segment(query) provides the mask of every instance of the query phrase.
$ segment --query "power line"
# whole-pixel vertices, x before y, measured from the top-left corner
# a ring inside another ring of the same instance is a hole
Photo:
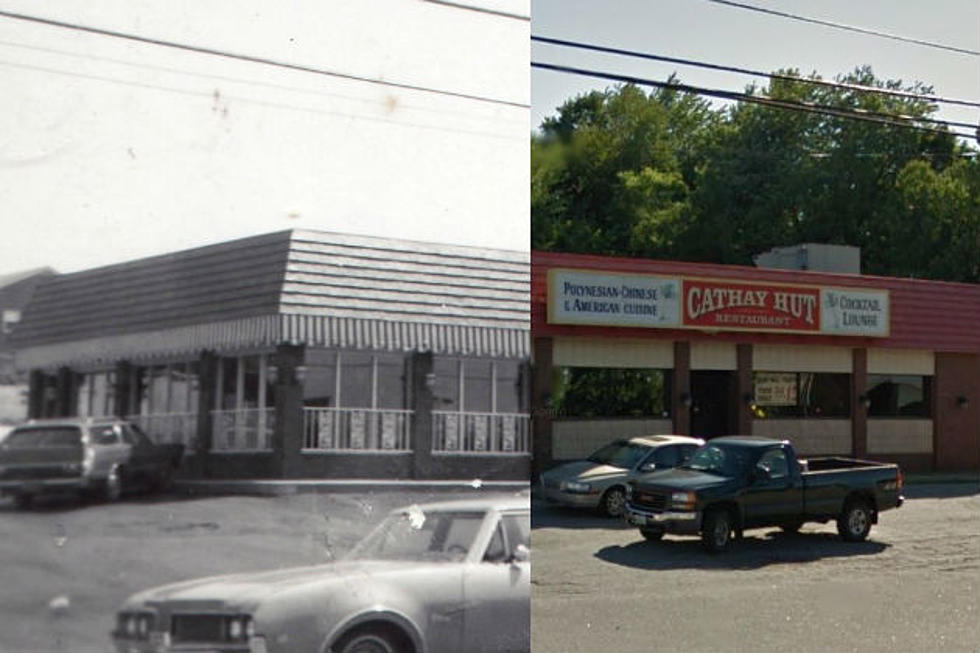
[[[840,82],[835,82],[819,79],[809,79],[777,73],[769,73],[738,67],[636,51],[541,36],[532,35],[531,40],[558,46],[574,48],[689,66],[794,82],[798,82],[838,89],[880,94],[939,103],[945,103],[980,108],[980,102],[974,101],[919,94],[907,91]]]
[[[28,44],[0,39],[0,46],[5,46],[39,52],[148,70],[235,84],[242,84],[275,89],[300,94],[331,98],[375,106],[385,106],[384,100],[370,99],[317,89],[305,88],[244,77],[238,77],[132,61],[86,53]],[[442,109],[407,103],[398,102],[399,108],[427,113],[453,116],[457,119],[461,117],[471,120],[476,120],[456,110]],[[41,69],[45,72],[54,72],[58,74],[72,75],[73,73],[59,69]],[[115,78],[95,77],[99,81],[111,81],[123,84],[129,83]],[[495,119],[495,123],[510,124],[524,123],[524,121],[506,121]],[[17,64],[0,61],[0,63],[13,66]],[[162,86],[158,90],[174,90]]]
[[[404,83],[388,81],[285,62],[263,57],[254,56],[137,35],[23,14],[0,10],[0,16],[55,27],[186,51],[232,59],[325,76],[408,90],[521,108],[529,108],[528,104],[519,102]]]
[[[730,0],[707,0],[715,3],[790,19],[863,34],[875,36],[955,52],[972,56],[980,56],[980,51],[927,41],[839,23],[806,17],[789,13],[756,6]]]
[[[841,109],[822,105],[781,100],[731,91],[693,86],[679,83],[665,82],[632,76],[532,61],[531,67],[644,86],[648,86],[728,100],[738,101],[791,110],[865,121],[886,125],[973,139],[975,135],[907,122],[908,118],[886,114],[879,114],[858,110]]]
[[[449,127],[441,123],[436,125],[405,121],[399,121],[365,115],[361,113],[349,113],[318,108],[238,96],[228,96],[236,101],[256,106],[288,110],[312,114],[345,118],[350,120],[371,122],[450,133],[468,134],[504,140],[516,138],[508,134],[460,128]],[[62,70],[55,68],[15,62],[4,61],[0,58],[0,66],[2,66],[98,81],[144,89],[173,93],[190,97],[203,98],[213,97],[213,93],[118,79],[106,76]],[[517,138],[525,138],[523,134]]]

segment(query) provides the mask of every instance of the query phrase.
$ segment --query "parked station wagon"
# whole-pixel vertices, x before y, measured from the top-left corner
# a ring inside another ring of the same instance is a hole
[[[191,580],[141,592],[128,599],[118,614],[113,638],[119,653],[159,653],[177,651],[356,653],[525,652],[530,651],[530,515],[527,495],[424,504],[394,510],[341,561],[314,566]]]

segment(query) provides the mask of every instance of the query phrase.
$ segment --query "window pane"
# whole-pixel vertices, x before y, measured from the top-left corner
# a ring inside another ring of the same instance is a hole
[[[468,412],[490,412],[492,407],[491,396],[493,386],[492,373],[492,366],[491,361],[466,359],[464,363],[464,410]]]
[[[670,376],[669,371],[653,369],[564,367],[556,369],[552,385],[552,400],[556,415],[560,417],[649,417],[666,418],[670,416],[669,406]]]
[[[868,414],[873,417],[897,417],[901,416],[920,417],[931,417],[931,377],[907,375],[868,375],[867,395],[871,401]]]
[[[238,365],[237,358],[231,357],[227,358],[222,358],[220,362],[221,368],[221,387],[219,388],[220,406],[221,409],[230,410],[236,408],[237,385],[237,373]]]
[[[756,372],[754,378],[755,397],[756,402],[753,406],[753,413],[756,418],[815,418],[826,417],[845,418],[850,416],[850,400],[851,374],[798,372]]]
[[[514,361],[497,361],[497,379],[496,383],[497,391],[497,412],[508,413],[521,413],[523,388],[521,374],[521,363]]]
[[[310,406],[327,407],[336,405],[336,351],[309,348],[306,353],[305,364],[307,371],[306,378],[304,382],[304,405]]]
[[[340,405],[344,407],[353,407],[368,408],[372,407],[372,357],[370,353],[352,352],[342,352],[341,357],[341,392]]]
[[[407,408],[406,391],[407,366],[405,356],[395,354],[378,354],[377,372],[378,402],[378,408],[402,409]]]
[[[433,370],[435,374],[435,383],[433,390],[435,401],[435,410],[458,410],[459,390],[459,360],[454,358],[434,357],[433,364]]]

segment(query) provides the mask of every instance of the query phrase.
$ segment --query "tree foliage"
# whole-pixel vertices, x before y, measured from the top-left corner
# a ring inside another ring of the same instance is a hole
[[[980,166],[975,151],[952,136],[812,113],[783,110],[746,102],[716,109],[699,97],[662,88],[648,93],[629,85],[576,97],[560,107],[555,116],[546,120],[531,141],[532,246],[536,249],[741,264],[752,264],[752,256],[776,246],[807,242],[847,244],[861,247],[863,273],[980,282]],[[937,107],[925,100],[809,84],[795,71],[781,71],[798,79],[774,79],[767,88],[749,88],[747,92],[770,98],[921,119],[935,114]],[[867,66],[837,79],[841,82],[924,93],[932,90],[922,85],[878,80]]]

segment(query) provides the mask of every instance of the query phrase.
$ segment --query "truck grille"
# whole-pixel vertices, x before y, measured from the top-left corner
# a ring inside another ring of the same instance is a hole
[[[661,512],[665,510],[667,501],[667,497],[665,493],[646,491],[634,491],[632,497],[631,502],[638,507],[655,512]]]

